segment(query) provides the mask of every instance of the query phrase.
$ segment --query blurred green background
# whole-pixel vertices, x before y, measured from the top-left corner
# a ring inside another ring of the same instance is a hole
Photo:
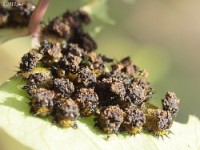
[[[129,3],[129,0],[125,3],[121,0],[108,0],[108,12],[110,17],[115,21],[115,25],[106,24],[99,21],[98,27],[102,28],[101,32],[95,35],[95,38],[98,44],[98,52],[109,56],[118,60],[126,56],[131,56],[134,63],[138,65],[142,69],[146,69],[149,73],[149,79],[156,92],[152,101],[159,106],[160,102],[160,99],[163,98],[166,91],[174,91],[181,100],[180,109],[176,121],[183,123],[187,122],[189,114],[193,114],[200,118],[200,112],[199,110],[200,104],[199,96],[200,90],[200,21],[199,17],[200,11],[200,1],[194,0],[141,0],[137,0],[133,3]],[[0,45],[0,84],[16,73],[20,58],[23,54],[30,50],[31,43],[29,38],[24,37],[22,38],[13,39]],[[52,1],[44,19],[45,22],[68,9],[73,10],[77,9],[81,6],[81,1],[67,0],[55,0],[57,1]],[[26,30],[0,30],[0,39],[11,37]],[[5,133],[1,132],[1,137],[5,137]],[[4,146],[7,143],[0,141]],[[21,146],[16,143],[16,147]],[[91,31],[89,26],[88,30]]]

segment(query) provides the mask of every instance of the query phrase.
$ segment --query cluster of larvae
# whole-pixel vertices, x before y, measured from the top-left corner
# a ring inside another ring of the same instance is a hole
[[[0,28],[11,27],[24,27],[28,26],[29,22],[30,19],[32,14],[36,7],[35,6],[33,3],[25,0],[8,0],[8,1],[0,3]]]
[[[126,132],[130,134],[135,134],[139,133],[143,130],[147,130],[154,135],[159,136],[168,134],[169,130],[172,125],[174,116],[176,116],[178,109],[179,100],[173,92],[167,92],[162,102],[162,108],[159,108],[149,103],[154,91],[147,79],[148,73],[137,66],[132,62],[130,57],[126,57],[119,61],[117,61],[95,52],[97,45],[93,39],[89,34],[84,32],[84,25],[89,24],[91,20],[87,13],[81,10],[72,12],[68,11],[61,16],[57,17],[50,21],[47,26],[43,26],[40,47],[33,49],[23,56],[20,63],[18,74],[26,80],[26,84],[23,88],[30,96],[30,111],[34,116],[43,117],[53,116],[53,122],[62,127],[77,127],[76,120],[82,117],[95,116],[96,126],[104,132],[109,134],[122,132]]]

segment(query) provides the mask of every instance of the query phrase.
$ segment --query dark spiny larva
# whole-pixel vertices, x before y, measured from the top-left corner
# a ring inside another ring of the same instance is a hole
[[[89,116],[95,113],[98,107],[99,101],[98,95],[95,92],[93,88],[83,88],[79,89],[75,96],[75,99],[79,106],[80,110],[82,116]]]
[[[97,124],[104,132],[109,133],[117,133],[119,131],[120,127],[123,122],[124,118],[124,113],[122,109],[121,109],[117,106],[108,106],[110,107],[102,108],[98,117],[97,118]]]
[[[71,127],[75,126],[75,122],[79,117],[80,115],[78,105],[71,99],[61,99],[61,100],[60,104],[56,107],[55,114],[55,120],[63,127]]]
[[[171,92],[167,92],[165,96],[165,99],[162,100],[163,109],[170,112],[172,115],[172,116],[176,116],[177,113],[179,109],[179,106],[178,106],[180,102],[180,99],[177,98],[175,93]]]
[[[135,106],[130,106],[127,108],[125,108],[125,116],[123,124],[124,129],[130,134],[136,134],[141,132],[143,125],[146,121],[146,118],[144,112],[140,109]]]

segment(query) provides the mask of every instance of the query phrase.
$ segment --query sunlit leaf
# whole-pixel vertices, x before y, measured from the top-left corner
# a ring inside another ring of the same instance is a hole
[[[18,61],[14,63],[17,64],[18,64],[18,63],[23,55],[24,54],[31,50],[32,46],[31,43],[32,45],[31,41],[32,43],[32,38],[29,36],[22,36],[24,37],[20,37],[12,39],[9,40],[0,45],[0,52],[3,53],[7,53],[11,58],[12,56],[12,58],[17,60]]]
[[[8,40],[8,41],[0,45],[0,61],[1,59],[0,68],[0,84],[4,82],[10,77],[14,75],[18,69],[18,64],[20,63],[21,59],[22,56],[26,53],[31,50],[31,37],[25,36],[27,37],[20,37]]]
[[[21,37],[25,36],[27,33],[27,29],[25,28],[6,28],[4,29],[0,29],[0,45],[10,40]]]
[[[196,150],[200,148],[200,122],[195,116],[190,116],[189,120],[187,124],[182,124],[175,122],[170,130],[174,133],[169,135],[169,138],[165,137],[161,138],[156,138],[146,133],[142,133],[139,135],[134,136],[124,135],[113,135],[107,140],[105,140],[106,136],[96,129],[94,125],[93,117],[80,119],[77,123],[78,125],[78,129],[74,129],[70,128],[66,129],[63,129],[51,124],[51,119],[43,119],[34,117],[29,114],[29,107],[27,98],[27,94],[20,87],[25,83],[19,79],[13,77],[8,81],[0,87],[0,128],[4,129],[7,133],[19,142],[35,150],[47,150],[51,149],[53,150],[80,149],[84,150],[109,149],[122,150],[133,149],[156,150],[184,150],[188,149],[192,150]]]

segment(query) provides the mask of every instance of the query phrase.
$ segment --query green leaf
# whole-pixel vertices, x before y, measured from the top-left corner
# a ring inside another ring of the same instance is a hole
[[[5,83],[0,87],[0,127],[11,136],[21,143],[36,150],[46,150],[53,149],[51,150],[82,149],[92,150],[101,149],[118,149],[122,150],[133,149],[156,150],[162,149],[163,150],[182,150],[189,149],[193,150],[200,149],[200,122],[195,116],[190,116],[189,120],[187,124],[182,124],[175,122],[170,130],[174,133],[169,135],[170,138],[164,137],[164,139],[160,138],[156,138],[146,133],[142,133],[139,135],[134,136],[124,135],[113,135],[107,140],[105,140],[106,135],[98,131],[94,126],[94,122],[92,117],[81,119],[77,121],[78,129],[74,129],[70,128],[66,129],[63,129],[51,124],[50,119],[43,119],[34,117],[29,114],[29,108],[28,104],[27,95],[20,87],[25,83],[18,78],[14,77]]]
[[[11,28],[1,29],[0,27],[0,45],[8,41],[13,39],[22,37],[27,35],[27,28]]]
[[[150,73],[148,78],[151,83],[157,83],[162,80],[161,79],[167,75],[170,70],[171,66],[171,58],[170,58],[168,53],[165,51],[159,48],[150,46],[140,46],[137,51],[133,54],[133,60],[136,64],[138,67],[139,65],[142,70],[143,68],[146,70]]]
[[[1,84],[11,77],[15,74],[18,68],[17,63],[18,65],[21,60],[21,57],[26,53],[32,49],[31,40],[33,39],[29,36],[24,36],[26,37],[23,37],[11,39],[2,44],[0,44],[0,84]],[[0,36],[2,33],[1,31]]]
[[[87,12],[91,15],[104,22],[109,24],[113,24],[115,23],[114,20],[112,20],[108,14],[108,6],[107,4],[108,0],[92,0],[91,2],[86,4],[86,5],[82,7],[83,10]]]
[[[130,3],[130,4],[135,2],[137,0],[121,0],[126,3]]]
[[[0,46],[0,51],[1,53],[5,53],[11,57],[12,59],[16,59],[14,64],[12,65],[14,66],[20,62],[22,56],[26,53],[32,49],[32,46],[33,48],[31,41],[32,43],[32,37],[30,36],[22,36],[24,37],[20,37],[12,39],[11,39],[7,41],[1,45]],[[6,61],[10,61],[9,59]]]
[[[85,5],[81,8],[84,10],[89,13],[89,14],[102,21],[105,23],[112,24],[112,25],[115,24],[115,21],[110,17],[108,13],[109,9],[108,4],[108,0],[82,0],[82,1]],[[125,3],[132,4],[136,1],[134,0],[120,0],[123,1]]]

